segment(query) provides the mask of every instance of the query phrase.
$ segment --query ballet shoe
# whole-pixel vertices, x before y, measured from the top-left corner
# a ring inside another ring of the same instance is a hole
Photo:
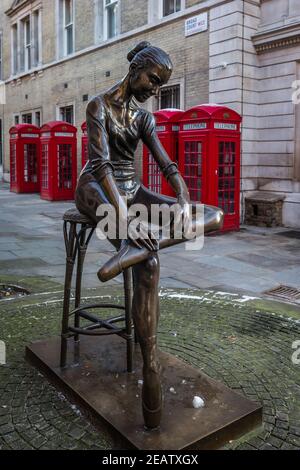
[[[162,410],[162,402],[158,408],[153,410],[148,408],[144,402],[143,400],[142,402],[142,406],[144,421],[144,426],[146,430],[150,430],[153,431],[159,429],[161,420]]]
[[[122,245],[120,250],[101,267],[97,274],[100,281],[105,282],[112,279],[118,275],[123,271],[128,268],[147,259],[150,253],[146,248],[140,248],[136,247],[126,240]]]
[[[154,409],[150,409],[145,403],[145,402],[143,397],[142,399],[142,406],[144,421],[144,425],[146,430],[155,430],[159,428],[160,426],[162,411],[162,401],[163,403],[161,388],[160,390],[160,403],[158,407]]]

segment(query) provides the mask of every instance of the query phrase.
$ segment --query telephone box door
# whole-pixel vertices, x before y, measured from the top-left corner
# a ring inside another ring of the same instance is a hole
[[[192,136],[182,137],[180,141],[180,149],[179,170],[183,177],[187,185],[192,202],[200,202],[207,199],[207,188],[205,175],[207,174],[207,138],[204,136]]]
[[[240,190],[239,185],[240,187],[240,143],[238,138],[232,138],[225,136],[227,137],[216,137],[215,142],[215,150],[214,154],[217,155],[216,167],[214,172],[216,176],[214,183],[216,186],[213,192],[217,196],[210,200],[210,203],[220,207],[224,211],[226,222],[226,229],[235,229],[239,224],[239,219],[240,215],[239,210],[240,203],[239,198]]]

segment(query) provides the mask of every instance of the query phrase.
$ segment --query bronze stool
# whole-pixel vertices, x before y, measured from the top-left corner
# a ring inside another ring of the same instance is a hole
[[[75,351],[79,352],[79,335],[99,336],[116,334],[124,338],[127,344],[127,371],[132,373],[133,365],[133,329],[131,308],[132,302],[132,272],[131,268],[127,269],[123,272],[124,282],[124,291],[125,301],[124,305],[113,304],[109,303],[100,303],[80,306],[81,298],[81,289],[83,266],[87,248],[96,227],[95,223],[82,214],[76,208],[68,210],[63,217],[64,224],[63,227],[66,250],[66,264],[61,339],[61,350],[60,363],[61,367],[65,367],[67,359],[67,346],[68,338],[74,337]],[[97,308],[107,308],[124,310],[125,315],[121,315],[104,320],[100,319],[88,310]],[[74,267],[77,259],[75,287],[75,309],[70,311],[71,286]],[[91,322],[88,326],[80,327],[80,319],[83,318]],[[69,326],[69,319],[74,315],[74,326]],[[114,324],[125,321],[125,326],[117,326]]]

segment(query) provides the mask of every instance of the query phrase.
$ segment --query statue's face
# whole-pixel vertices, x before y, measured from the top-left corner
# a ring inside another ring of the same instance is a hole
[[[167,71],[165,68],[158,65],[153,65],[151,64],[146,67],[142,68],[136,67],[131,68],[131,77],[130,81],[131,91],[133,95],[138,101],[143,103],[149,98],[154,95],[158,94],[159,88],[163,85],[168,82],[171,72]]]

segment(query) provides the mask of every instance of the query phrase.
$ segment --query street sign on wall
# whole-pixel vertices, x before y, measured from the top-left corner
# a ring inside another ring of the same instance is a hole
[[[185,22],[185,36],[189,36],[197,33],[206,31],[208,28],[208,16],[207,12],[193,17],[188,18]]]

